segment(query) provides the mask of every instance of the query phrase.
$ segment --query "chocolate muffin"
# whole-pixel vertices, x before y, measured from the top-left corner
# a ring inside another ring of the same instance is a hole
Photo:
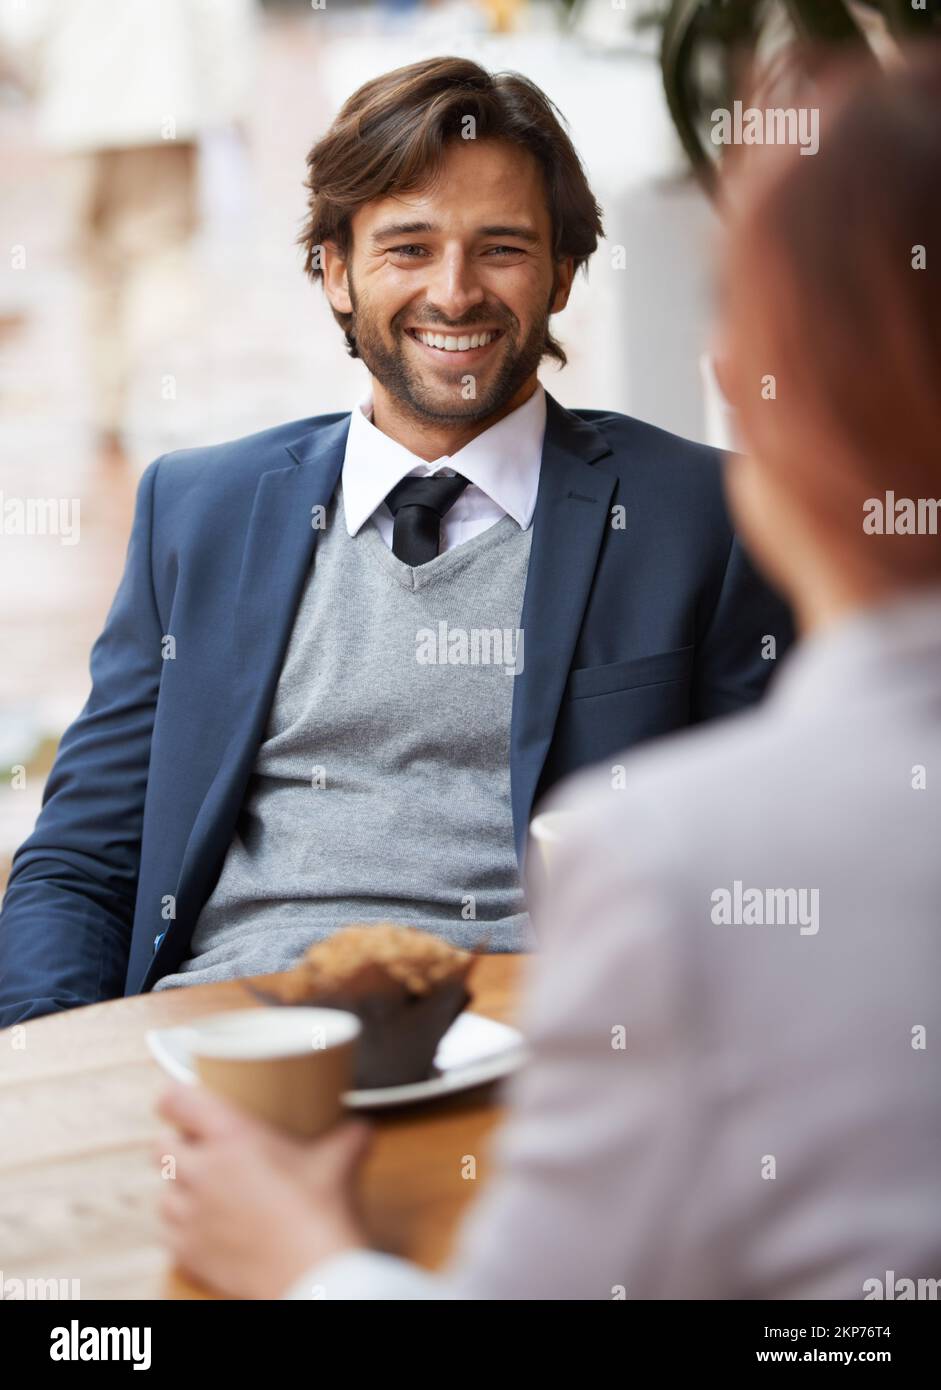
[[[388,923],[350,924],[312,947],[285,977],[278,992],[284,1003],[322,1006],[348,1010],[360,1018],[362,1029],[355,1069],[356,1089],[369,1089],[421,1081],[432,1075],[433,1061],[440,1039],[471,999],[465,983],[475,957],[417,929]]]

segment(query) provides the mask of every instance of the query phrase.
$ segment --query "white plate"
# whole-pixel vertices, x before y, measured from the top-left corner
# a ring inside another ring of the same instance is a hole
[[[526,1056],[523,1038],[518,1030],[481,1015],[466,1011],[461,1013],[440,1041],[434,1061],[438,1074],[422,1082],[346,1093],[345,1102],[352,1109],[388,1107],[430,1100],[506,1077],[519,1068]],[[146,1041],[155,1059],[176,1080],[189,1084],[197,1082],[189,1051],[192,1029],[185,1025],[173,1028],[147,1031]]]

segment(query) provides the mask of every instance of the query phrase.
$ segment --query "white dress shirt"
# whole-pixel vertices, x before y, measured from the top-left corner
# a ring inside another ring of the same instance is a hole
[[[549,869],[553,891],[535,914],[542,937],[522,1018],[533,1059],[511,1084],[509,1116],[497,1140],[495,1174],[463,1225],[455,1255],[441,1277],[363,1249],[321,1263],[284,1295],[333,1299],[892,1298],[901,1281],[941,1277],[941,1077],[936,1056],[941,1027],[941,858],[938,854],[941,745],[941,590],[855,617],[797,647],[762,705],[707,730],[693,730],[624,758],[622,779],[605,767],[579,775],[549,805],[572,816]],[[763,895],[803,889],[805,912],[723,917],[716,894],[734,894],[735,884]]]
[[[529,527],[536,505],[546,417],[545,391],[539,383],[534,392],[522,405],[474,438],[455,454],[429,462],[418,457],[373,425],[371,395],[359,403],[352,413],[342,472],[343,499],[348,531],[353,537],[372,516],[384,541],[391,550],[394,520],[384,498],[406,476],[429,477],[440,471],[455,472],[469,479],[469,484],[443,518],[440,539],[441,553],[474,537],[509,514],[524,531]]]

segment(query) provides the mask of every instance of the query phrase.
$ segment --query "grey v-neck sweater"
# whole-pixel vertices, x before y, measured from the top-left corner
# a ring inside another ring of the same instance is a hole
[[[532,535],[508,516],[470,540],[413,569],[390,552],[371,521],[350,538],[338,487],[303,593],[267,725],[234,836],[219,879],[196,924],[189,959],[155,989],[285,969],[311,944],[351,921],[392,920],[420,927],[460,946],[497,951],[527,950],[533,945],[515,858],[510,796],[509,743],[514,674],[526,658],[518,631]]]

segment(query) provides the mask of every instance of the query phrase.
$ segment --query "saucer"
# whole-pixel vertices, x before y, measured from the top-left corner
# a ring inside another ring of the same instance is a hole
[[[527,1054],[522,1034],[511,1026],[472,1012],[463,1011],[440,1040],[434,1061],[434,1074],[423,1081],[387,1087],[347,1092],[344,1099],[350,1109],[386,1108],[432,1100],[509,1076],[521,1066]],[[148,1030],[145,1039],[153,1056],[169,1075],[186,1084],[195,1084],[197,1080],[189,1049],[193,1029],[185,1025],[166,1029]]]

